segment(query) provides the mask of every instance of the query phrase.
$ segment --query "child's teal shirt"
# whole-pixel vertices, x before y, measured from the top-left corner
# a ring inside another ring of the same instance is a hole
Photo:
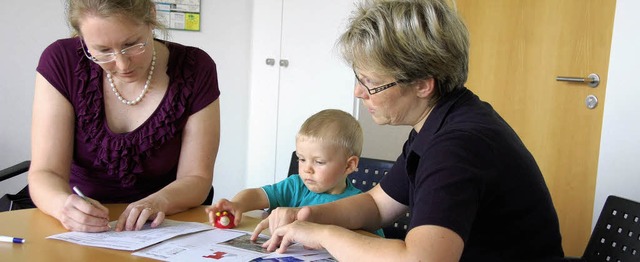
[[[354,187],[348,179],[346,180],[347,186],[343,193],[339,194],[316,193],[311,191],[306,187],[298,174],[294,174],[283,180],[273,185],[267,185],[262,187],[268,198],[269,202],[269,211],[278,207],[299,207],[313,205],[317,205],[332,202],[347,197],[362,193],[362,191]],[[375,233],[383,237],[384,237],[383,229],[378,229]]]

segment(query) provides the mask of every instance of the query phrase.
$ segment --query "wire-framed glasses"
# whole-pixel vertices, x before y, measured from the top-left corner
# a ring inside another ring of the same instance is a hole
[[[88,51],[84,44],[83,39],[80,39],[81,45],[82,45],[82,49],[86,57],[92,61],[99,64],[108,63],[116,60],[117,54],[120,54],[127,57],[137,56],[145,52],[148,41],[141,43],[135,44],[131,46],[125,48],[117,52],[107,53],[100,53],[95,55],[91,55]]]
[[[395,86],[406,81],[400,80],[395,81],[387,84],[371,88],[366,85],[358,76],[354,69],[354,73],[355,77],[361,86],[365,88],[369,94],[369,95],[373,95]]]

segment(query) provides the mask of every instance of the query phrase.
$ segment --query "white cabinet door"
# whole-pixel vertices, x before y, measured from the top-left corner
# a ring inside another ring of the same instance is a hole
[[[280,48],[282,12],[282,0],[253,0],[251,59],[251,70],[249,106],[249,115],[247,149],[247,161],[238,161],[238,165],[246,163],[247,177],[245,187],[257,187],[275,182],[275,158],[277,121],[279,78],[279,68],[277,64],[280,56]],[[274,59],[274,65],[267,65],[266,59]]]
[[[349,66],[342,61],[335,46],[338,37],[345,29],[348,17],[354,6],[351,0],[324,0],[320,1],[298,0],[256,0],[254,4],[254,27],[252,49],[252,77],[247,168],[248,172],[248,181],[247,186],[252,187],[268,184],[284,179],[287,175],[291,152],[295,150],[295,136],[300,126],[307,117],[323,109],[335,108],[354,114],[354,103],[353,88],[355,79]],[[271,66],[266,64],[266,58],[275,58],[275,65]],[[269,40],[278,42],[280,49],[276,51]],[[282,60],[288,61],[288,66],[279,66]],[[278,27],[277,18],[281,19]],[[276,8],[281,8],[278,14]]]

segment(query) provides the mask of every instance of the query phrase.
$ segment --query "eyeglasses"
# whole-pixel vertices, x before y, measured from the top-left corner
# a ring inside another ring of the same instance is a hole
[[[91,55],[86,48],[82,39],[80,39],[81,45],[82,45],[82,49],[86,57],[92,61],[96,63],[101,64],[108,63],[116,60],[117,53],[127,57],[137,56],[145,52],[146,47],[149,41],[142,42],[144,43],[139,43],[123,49],[118,52],[108,53],[102,53],[95,55]]]
[[[354,73],[355,77],[359,83],[361,85],[368,91],[369,95],[373,95],[395,86],[401,83],[407,81],[399,80],[395,81],[387,84],[372,88],[369,88],[358,76],[354,69]]]

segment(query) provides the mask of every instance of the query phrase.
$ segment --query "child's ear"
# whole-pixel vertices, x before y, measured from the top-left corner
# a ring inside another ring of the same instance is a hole
[[[359,157],[357,156],[352,156],[347,159],[347,166],[346,173],[347,175],[353,173],[357,168],[359,161]]]

